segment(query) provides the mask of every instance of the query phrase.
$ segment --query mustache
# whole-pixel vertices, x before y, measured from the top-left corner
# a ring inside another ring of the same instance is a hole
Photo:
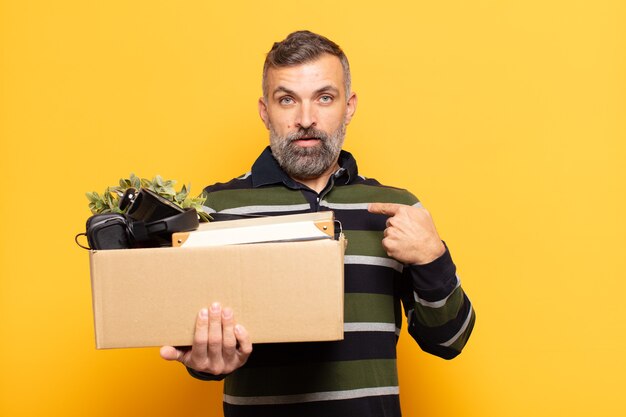
[[[329,135],[325,132],[321,130],[317,129],[313,127],[310,127],[305,129],[301,128],[298,131],[288,134],[286,138],[291,142],[297,140],[304,138],[315,138],[319,139],[323,142],[329,140]]]

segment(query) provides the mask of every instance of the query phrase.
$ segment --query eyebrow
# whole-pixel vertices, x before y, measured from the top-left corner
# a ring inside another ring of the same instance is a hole
[[[331,85],[327,85],[320,88],[313,93],[315,94],[319,94],[325,92],[332,92],[336,94],[337,95],[339,95],[339,90],[335,87]],[[287,88],[283,86],[278,86],[273,92],[272,94],[273,96],[280,92],[282,92],[291,95],[297,96],[296,92]]]
[[[331,85],[327,85],[319,89],[315,92],[317,94],[325,92],[331,92],[337,95],[339,95],[339,89]]]
[[[282,86],[278,86],[273,92],[272,94],[273,96],[280,92],[282,92],[291,95],[296,95],[295,92],[287,88]]]

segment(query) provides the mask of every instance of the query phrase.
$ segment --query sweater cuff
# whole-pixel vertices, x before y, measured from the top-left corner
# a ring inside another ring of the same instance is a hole
[[[224,379],[229,374],[215,375],[195,370],[195,369],[189,367],[185,367],[190,375],[197,379],[205,381],[220,381]]]
[[[447,246],[444,241],[445,252],[438,258],[427,264],[419,265],[409,265],[405,267],[408,271],[411,277],[414,289],[420,296],[426,300],[438,300],[452,292],[457,287],[456,267],[452,260],[451,255]]]

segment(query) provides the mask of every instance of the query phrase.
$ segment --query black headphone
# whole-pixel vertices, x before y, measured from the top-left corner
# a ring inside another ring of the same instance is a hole
[[[138,193],[135,189],[131,188],[125,192],[120,201],[121,210],[128,208],[128,214],[112,213],[106,213],[93,215],[87,220],[85,233],[76,234],[75,240],[78,245],[86,249],[116,249],[148,247],[171,246],[171,234],[175,232],[191,231],[198,228],[199,224],[197,211],[193,208],[183,209],[170,201],[147,189],[141,189]],[[78,236],[86,235],[89,247],[85,246],[78,242]]]
[[[188,208],[181,212],[172,216],[150,222],[146,222],[139,220],[132,220],[128,222],[128,231],[136,242],[144,242],[152,240],[161,235],[166,235],[167,242],[167,246],[171,246],[171,234],[177,232],[189,231],[197,229],[199,225],[198,216],[196,210],[192,208]]]

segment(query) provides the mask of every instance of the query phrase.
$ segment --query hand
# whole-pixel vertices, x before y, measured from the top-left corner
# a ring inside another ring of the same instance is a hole
[[[372,213],[390,216],[387,220],[382,244],[388,255],[402,263],[423,265],[433,261],[445,253],[445,247],[438,234],[429,212],[425,208],[391,203],[370,203],[367,210]]]
[[[242,325],[235,324],[232,308],[221,308],[220,303],[213,303],[210,309],[201,309],[196,321],[196,327],[192,347],[178,348],[170,346],[161,347],[160,354],[163,359],[171,361],[176,360],[193,369],[202,372],[206,372],[216,375],[227,374],[244,365],[252,351],[252,345],[247,332]]]

